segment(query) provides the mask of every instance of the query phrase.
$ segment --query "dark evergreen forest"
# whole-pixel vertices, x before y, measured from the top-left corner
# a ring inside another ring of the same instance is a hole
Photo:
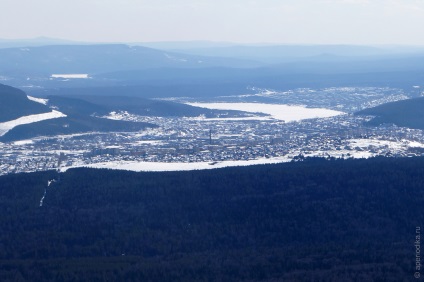
[[[423,227],[424,173],[424,158],[376,158],[365,160],[336,160],[308,159],[304,161],[285,164],[229,168],[204,171],[150,173],[87,169],[74,169],[59,174],[54,171],[2,176],[0,182],[0,281],[410,281],[415,280],[415,245],[416,227]],[[40,200],[46,189],[46,195],[40,208]],[[53,179],[58,180],[47,187],[47,182]]]

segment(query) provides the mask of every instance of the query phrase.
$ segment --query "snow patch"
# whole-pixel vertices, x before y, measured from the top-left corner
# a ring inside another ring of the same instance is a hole
[[[101,118],[104,118],[114,120],[125,120],[130,117],[132,117],[133,116],[126,111],[119,111],[121,112],[111,111],[108,116],[104,116]]]
[[[42,207],[43,205],[44,200],[47,192],[47,189],[45,189],[41,199],[40,202],[39,207]]]
[[[112,111],[107,116],[103,116],[100,118],[104,118],[114,120],[121,120],[134,122],[138,122],[140,116],[133,114],[126,112],[128,111],[123,111],[115,112],[117,111]]]
[[[48,101],[48,99],[46,99],[38,98],[27,95],[27,98],[32,101],[45,105],[47,105]]]
[[[34,142],[34,141],[29,139],[27,140],[22,140],[13,142],[13,145],[17,146],[28,145],[35,143]]]
[[[51,186],[52,182],[53,183],[57,181],[54,179],[53,180],[49,180],[47,183],[47,187],[45,188],[44,192],[40,201],[39,207],[42,207],[43,205],[43,203],[47,193],[47,188]]]
[[[6,122],[0,123],[0,136],[2,136],[15,127],[21,125],[33,123],[46,120],[57,118],[66,117],[66,115],[58,111],[54,110],[53,111],[48,113],[38,114],[21,117],[17,119]]]
[[[350,142],[350,146],[354,147],[358,147],[362,149],[377,148],[385,148],[389,149],[393,151],[405,150],[409,148],[424,148],[424,144],[421,143],[416,141],[412,141],[404,139],[399,141],[393,141],[373,139],[352,139],[348,140]]]
[[[178,58],[165,53],[164,52],[165,57],[171,60],[175,61],[184,62],[184,63],[188,61],[187,59],[183,58]]]

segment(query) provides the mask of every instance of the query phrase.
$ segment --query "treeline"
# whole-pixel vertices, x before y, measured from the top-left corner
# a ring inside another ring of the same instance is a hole
[[[415,271],[415,251],[414,244],[416,228],[423,223],[422,205],[424,198],[424,158],[375,158],[367,160],[331,160],[311,159],[295,163],[231,168],[201,171],[149,173],[86,169],[74,169],[62,174],[51,172],[0,176],[0,281],[289,281],[411,281]],[[58,180],[48,187],[42,207],[38,206],[47,186],[47,180]]]

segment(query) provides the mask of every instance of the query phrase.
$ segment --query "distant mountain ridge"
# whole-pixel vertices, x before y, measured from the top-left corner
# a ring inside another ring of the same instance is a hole
[[[26,39],[4,39],[0,38],[0,48],[9,48],[30,47],[34,47],[52,45],[84,45],[89,43],[78,42],[69,40],[55,38],[51,38],[43,36],[34,38]]]
[[[115,44],[111,45],[103,44],[101,45],[59,45],[36,47],[12,48],[0,49],[0,74],[18,71],[24,74],[34,73],[47,75],[56,74],[79,73],[90,74],[94,73],[144,69],[169,67],[190,68],[209,67],[213,66],[252,67],[261,65],[255,62],[240,59],[216,58],[193,55],[181,54],[173,52],[159,50],[138,46],[130,46],[122,44]]]
[[[176,52],[180,52],[194,55],[213,56],[239,58],[249,58],[268,63],[273,63],[278,62],[289,61],[301,58],[305,58],[319,56],[326,54],[334,56],[379,56],[391,53],[387,49],[368,46],[340,45],[270,45],[260,46],[238,45],[233,46],[211,47],[203,47],[179,49],[177,48],[171,50]]]
[[[97,87],[115,87],[138,86],[147,92],[134,95],[145,97],[161,97],[207,95],[202,93],[209,92],[222,95],[229,95],[233,92],[241,93],[250,86],[283,90],[306,87],[314,88],[340,86],[385,86],[402,88],[420,84],[424,71],[424,49],[395,48],[341,45],[320,45],[248,46],[230,46],[215,44],[193,42],[192,46],[211,45],[202,55],[190,53],[189,45],[180,44],[181,49],[173,50],[164,49],[160,50],[136,45],[114,44],[82,45],[56,45],[37,47],[24,47],[0,49],[0,79],[15,87],[25,87],[31,92],[46,91],[49,96],[54,89]],[[53,74],[88,74],[88,79],[75,79],[64,77],[52,77]]]

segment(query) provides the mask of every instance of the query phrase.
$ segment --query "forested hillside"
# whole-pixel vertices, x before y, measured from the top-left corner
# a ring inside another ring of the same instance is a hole
[[[30,115],[50,112],[51,110],[46,106],[42,104],[32,101],[28,99],[26,93],[21,90],[6,85],[0,84],[0,122],[10,121],[24,116]]]
[[[51,172],[0,176],[0,281],[295,281],[412,281],[415,270],[415,231],[424,221],[422,206],[424,198],[424,158],[377,158],[366,160],[339,160],[327,161],[316,159],[286,164],[231,168],[203,171],[148,173],[85,169],[75,169],[59,174]],[[46,188],[46,193],[42,207],[38,206]],[[57,180],[47,187],[47,182],[53,179]]]
[[[424,129],[424,97],[419,97],[421,98],[417,98],[388,103],[372,108],[366,109],[359,112],[356,114],[363,115],[371,115],[376,117],[368,123],[373,125],[377,125],[387,123],[392,123],[398,126],[421,129]]]

